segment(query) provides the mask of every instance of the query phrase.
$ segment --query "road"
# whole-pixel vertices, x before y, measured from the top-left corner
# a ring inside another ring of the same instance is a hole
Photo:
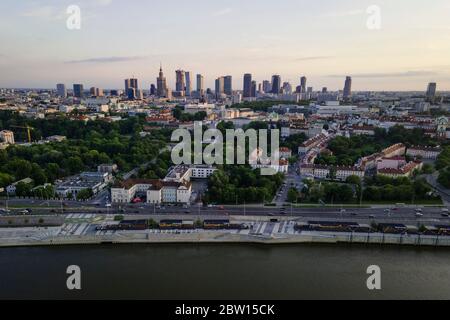
[[[128,205],[120,209],[116,207],[110,209],[103,207],[66,207],[64,213],[66,215],[81,213],[94,213],[98,215],[108,215],[122,214],[128,217],[153,217],[162,216],[167,218],[176,216],[186,219],[197,219],[198,217],[237,216],[274,217],[283,217],[293,219],[307,219],[311,220],[318,219],[335,219],[362,222],[362,223],[379,222],[401,222],[415,225],[420,224],[435,224],[439,223],[450,224],[450,218],[442,217],[442,208],[423,208],[423,217],[417,217],[414,208],[410,207],[397,209],[388,211],[386,208],[356,208],[341,210],[338,208],[303,208],[287,207],[283,208],[267,207],[246,206],[245,209],[241,206],[226,206],[222,209],[219,207],[208,208],[199,206],[194,206],[189,208],[175,207],[158,208],[152,205],[141,205]],[[33,214],[57,214],[61,212],[58,208],[43,208],[41,209],[33,209]]]
[[[442,199],[445,205],[445,206],[449,207],[450,205],[450,190],[446,189],[438,183],[439,172],[433,173],[435,174],[425,176],[427,182],[438,192]]]
[[[287,202],[288,193],[291,188],[297,188],[300,192],[303,188],[304,183],[303,185],[302,177],[297,173],[297,169],[299,168],[299,163],[294,164],[296,165],[291,165],[290,164],[288,173],[286,176],[285,180],[285,184],[278,190],[277,194],[272,202],[277,204],[277,206],[281,206]]]

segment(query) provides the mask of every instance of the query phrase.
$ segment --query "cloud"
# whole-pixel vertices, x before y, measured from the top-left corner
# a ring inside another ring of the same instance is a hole
[[[307,57],[302,57],[294,59],[296,61],[307,61],[320,60],[324,60],[334,58],[334,56],[309,56]]]
[[[217,11],[213,13],[212,14],[213,17],[223,16],[229,14],[233,12],[232,8],[226,8],[224,9],[223,9],[219,11]]]
[[[145,57],[139,56],[133,56],[125,57],[127,56],[121,57],[117,56],[113,56],[111,57],[100,57],[77,60],[66,61],[65,63],[72,64],[76,64],[97,63],[109,63],[124,62],[135,61],[145,59]]]
[[[415,71],[398,72],[390,73],[366,73],[356,74],[352,75],[352,77],[357,78],[388,78],[415,77],[430,76],[434,76],[438,74],[437,72],[424,70],[417,70]],[[329,75],[328,77],[337,78],[341,78],[349,75]]]
[[[320,17],[329,17],[327,18],[336,17],[344,17],[351,16],[360,15],[365,13],[364,10],[358,9],[356,10],[345,11],[337,12],[330,12],[320,15]]]
[[[107,6],[111,4],[112,2],[112,0],[95,0],[94,3],[99,6]]]
[[[22,13],[21,15],[22,17],[39,18],[51,20],[55,20],[60,19],[64,17],[64,11],[58,10],[55,7],[51,6],[40,6],[42,7],[37,7],[30,10]]]

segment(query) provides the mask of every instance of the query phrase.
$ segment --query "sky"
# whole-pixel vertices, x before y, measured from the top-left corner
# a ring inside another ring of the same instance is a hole
[[[161,62],[171,88],[175,87],[175,70],[180,68],[195,74],[204,74],[206,86],[214,88],[214,80],[221,75],[233,75],[234,89],[242,89],[243,73],[252,73],[255,80],[261,82],[275,74],[281,75],[283,81],[289,81],[295,88],[301,75],[308,77],[308,85],[317,90],[325,86],[332,90],[342,89],[346,75],[352,76],[354,90],[425,90],[428,82],[438,82],[438,91],[450,90],[450,1],[446,0],[254,0],[164,0],[1,0],[0,5],[0,87],[15,88],[54,88],[57,83],[64,83],[70,88],[73,83],[83,83],[86,89],[93,86],[107,89],[124,87],[124,78],[137,77],[145,90],[155,82]],[[77,5],[81,10],[81,30],[68,30],[66,23],[69,16],[66,11],[69,5]],[[366,22],[380,21],[379,29],[369,29]],[[380,9],[379,19],[374,11],[366,11],[373,5]]]

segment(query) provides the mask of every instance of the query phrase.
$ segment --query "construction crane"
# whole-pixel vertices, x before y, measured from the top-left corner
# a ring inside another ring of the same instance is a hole
[[[30,143],[32,142],[31,135],[31,131],[35,129],[34,128],[27,125],[28,126],[15,126],[11,125],[13,126],[9,126],[13,128],[18,128],[25,129],[27,130],[28,138],[28,142]]]

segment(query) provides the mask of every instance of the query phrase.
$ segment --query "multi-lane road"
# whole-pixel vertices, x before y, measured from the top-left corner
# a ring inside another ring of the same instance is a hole
[[[212,217],[240,216],[269,217],[278,217],[294,219],[306,219],[310,220],[319,219],[335,220],[334,219],[354,221],[366,223],[375,222],[393,222],[413,224],[432,224],[441,223],[450,224],[450,218],[443,216],[442,208],[427,207],[421,208],[422,212],[422,216],[417,215],[416,207],[403,207],[397,208],[390,206],[373,208],[347,208],[343,209],[337,208],[319,207],[315,208],[281,207],[243,206],[224,206],[206,207],[194,205],[190,207],[168,206],[160,208],[155,206],[146,204],[128,205],[121,207],[105,208],[104,206],[74,205],[70,202],[64,209],[64,214],[67,215],[79,213],[95,213],[98,215],[105,215],[122,214],[128,217],[181,217],[187,219],[192,219]],[[43,207],[38,209],[34,208],[32,214],[60,214],[61,210],[58,208]]]

